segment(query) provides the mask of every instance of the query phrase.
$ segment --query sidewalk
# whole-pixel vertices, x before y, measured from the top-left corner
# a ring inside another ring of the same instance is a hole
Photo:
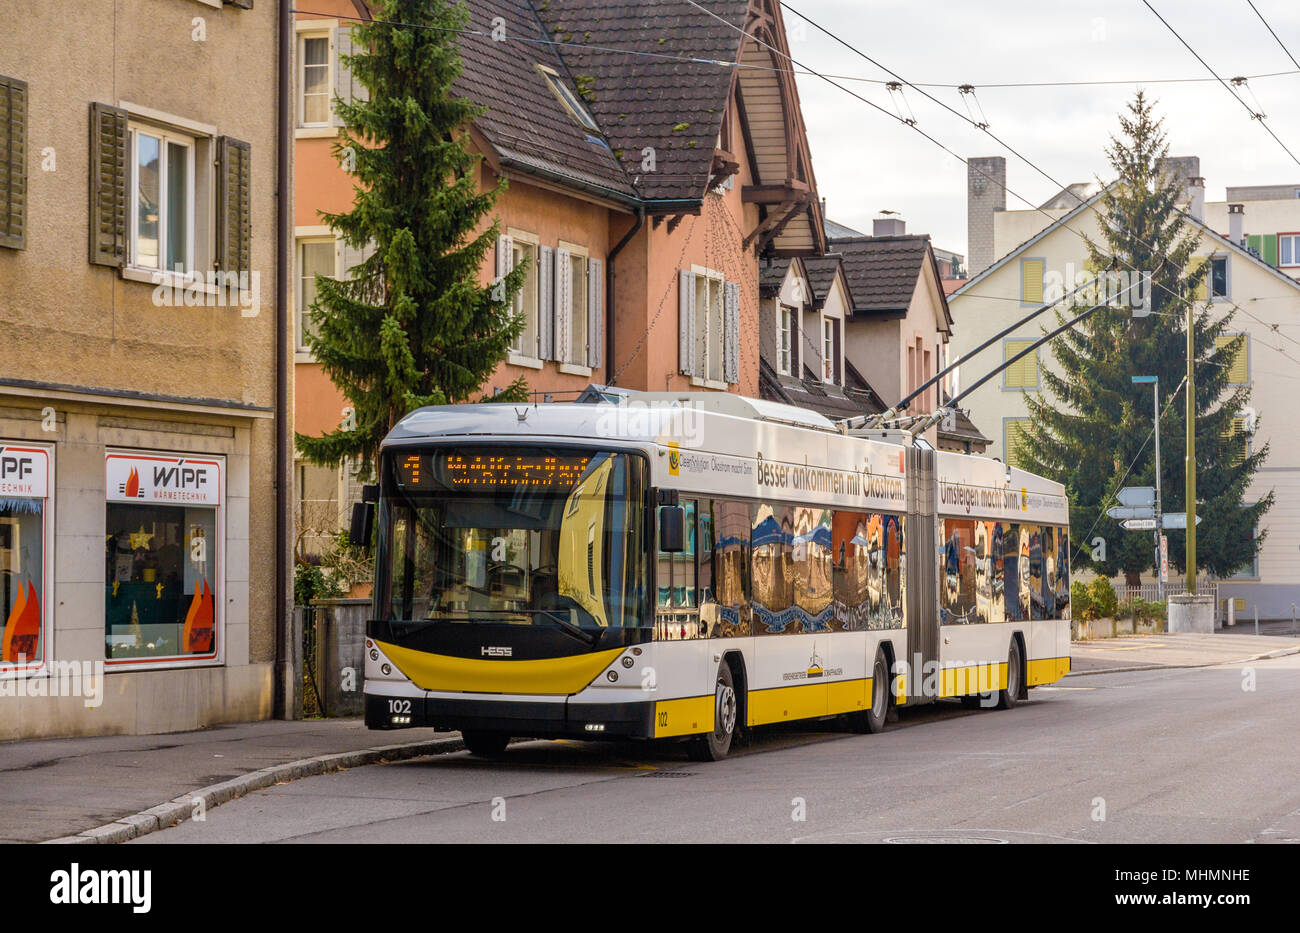
[[[1102,639],[1071,643],[1072,675],[1098,673],[1102,671],[1159,667],[1193,667],[1251,659],[1279,652],[1290,653],[1300,652],[1300,638],[1272,635],[1175,633]]]
[[[157,806],[185,794],[267,768],[318,756],[434,740],[450,749],[459,747],[458,735],[419,729],[384,732],[367,730],[360,719],[341,720],[277,721],[220,726],[196,732],[141,736],[113,736],[0,743],[0,842],[39,842],[82,832]]]

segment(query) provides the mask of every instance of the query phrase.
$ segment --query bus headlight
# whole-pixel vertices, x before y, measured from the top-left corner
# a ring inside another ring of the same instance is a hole
[[[624,656],[622,659],[622,666],[626,669],[632,668],[635,662],[632,657],[628,656]]]

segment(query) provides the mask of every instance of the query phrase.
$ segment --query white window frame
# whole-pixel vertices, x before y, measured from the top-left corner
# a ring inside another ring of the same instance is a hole
[[[300,24],[296,39],[295,52],[296,56],[295,79],[297,86],[295,94],[295,124],[297,128],[319,130],[333,127],[333,99],[335,95],[335,70],[334,65],[335,51],[332,28],[321,28],[320,24],[327,21],[312,20]],[[324,122],[307,122],[306,117],[305,47],[307,40],[325,39],[327,51],[325,65],[327,81],[327,116]]]
[[[776,306],[777,338],[777,366],[778,372],[784,375],[791,375],[793,363],[793,345],[795,337],[795,309],[782,303],[779,298],[774,299]]]
[[[333,247],[334,265],[333,278],[340,278],[340,244],[330,227],[300,227],[295,229],[294,262],[294,283],[293,298],[295,337],[295,353],[310,360],[314,358],[303,342],[303,316],[307,310],[303,302],[303,246],[310,244],[330,243]]]
[[[538,63],[536,67],[543,77],[552,93],[570,115],[583,129],[592,134],[599,134],[601,129],[586,106],[562,80],[556,70],[545,65]]]
[[[835,323],[836,318],[823,314],[821,318],[822,328],[822,381],[826,384],[834,384],[836,366],[834,345]]]
[[[590,335],[588,331],[588,288],[590,249],[583,245],[561,240],[557,242],[559,248],[568,251],[570,267],[569,299],[567,311],[569,326],[568,330],[569,346],[555,355],[562,357],[568,356],[570,361],[559,363],[561,373],[590,377],[593,371],[588,364]],[[579,262],[582,266],[582,289],[575,289],[572,284],[573,272]],[[574,340],[580,326],[584,337],[580,354],[574,347]]]
[[[35,448],[44,452],[47,459],[46,494],[43,500],[41,521],[42,545],[41,589],[38,595],[41,613],[39,643],[40,661],[0,662],[0,680],[16,677],[35,677],[46,676],[52,671],[51,664],[56,658],[54,632],[56,580],[55,576],[56,484],[56,450],[54,444],[28,441],[5,435],[0,441],[0,447]]]
[[[540,239],[536,234],[514,228],[507,228],[506,234],[512,239],[512,250],[520,244],[530,246],[532,250],[532,266],[530,272],[533,294],[532,321],[533,339],[531,348],[518,344],[510,349],[508,363],[538,369],[543,365],[540,354],[541,326],[540,315],[541,293],[541,274],[539,265],[541,244]],[[516,297],[516,312],[522,310],[521,303],[528,285],[527,280]],[[512,252],[511,269],[515,269],[515,260]],[[521,334],[521,342],[525,335]]]
[[[723,272],[692,264],[696,294],[695,309],[696,369],[705,375],[692,375],[691,385],[707,388],[726,390],[724,358],[725,348],[725,276]],[[706,280],[705,293],[708,300],[702,311],[698,298],[700,278]],[[711,372],[715,355],[718,377],[714,378]],[[715,286],[717,290],[717,302],[712,301]]]
[[[130,120],[128,126],[128,142],[130,165],[130,179],[127,192],[127,209],[129,213],[128,248],[127,266],[131,269],[163,281],[186,281],[199,271],[195,261],[195,217],[198,209],[195,165],[196,137],[176,129]],[[139,261],[139,163],[138,138],[141,133],[158,139],[160,143],[159,168],[158,267],[143,266]],[[165,268],[164,263],[168,248],[167,240],[169,203],[164,195],[167,189],[168,147],[173,144],[184,146],[187,154],[186,167],[189,202],[186,223],[186,252],[183,272],[178,275],[174,270]]]
[[[1278,233],[1277,238],[1278,267],[1285,268],[1300,267],[1300,233]],[[1284,240],[1290,242],[1292,253],[1290,262],[1282,263],[1282,245]]]
[[[1232,278],[1231,261],[1229,255],[1225,253],[1213,253],[1206,257],[1207,267],[1206,287],[1207,295],[1211,302],[1230,302],[1232,293]],[[1213,285],[1214,263],[1219,260],[1223,261],[1225,269],[1225,292],[1221,295],[1215,295]]]

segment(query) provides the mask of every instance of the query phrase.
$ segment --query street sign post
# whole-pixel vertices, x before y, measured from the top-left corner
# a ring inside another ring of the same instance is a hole
[[[1186,530],[1186,512],[1179,512],[1177,513],[1164,513],[1162,517],[1162,527],[1167,530]],[[1202,520],[1202,516],[1196,515],[1195,524],[1199,525]]]
[[[1156,514],[1153,507],[1141,506],[1118,506],[1107,509],[1107,515],[1111,518],[1118,521],[1129,519],[1154,519]]]
[[[1156,487],[1124,487],[1117,492],[1117,500],[1122,506],[1139,507],[1154,507],[1156,500]]]
[[[1125,520],[1121,523],[1124,528],[1131,531],[1155,530],[1157,524],[1155,518],[1133,518]]]

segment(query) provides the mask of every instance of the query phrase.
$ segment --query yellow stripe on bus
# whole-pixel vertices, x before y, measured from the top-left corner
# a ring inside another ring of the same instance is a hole
[[[940,697],[954,697],[1007,689],[1007,666],[1006,661],[982,665],[948,668],[944,668],[941,672]]]
[[[1028,661],[1026,673],[1026,685],[1031,686],[1053,683],[1063,678],[1071,669],[1071,659],[1067,657],[1032,660]]]
[[[375,645],[390,658],[400,671],[418,687],[427,690],[508,694],[569,695],[582,690],[622,652],[618,648],[592,653],[550,659],[517,661],[488,659],[459,658],[408,649],[377,640]]]
[[[751,691],[748,696],[748,725],[756,725],[832,715],[863,710],[869,708],[872,679],[868,678]]]
[[[710,695],[655,702],[654,733],[655,738],[706,733],[713,732],[714,726],[715,696]]]

